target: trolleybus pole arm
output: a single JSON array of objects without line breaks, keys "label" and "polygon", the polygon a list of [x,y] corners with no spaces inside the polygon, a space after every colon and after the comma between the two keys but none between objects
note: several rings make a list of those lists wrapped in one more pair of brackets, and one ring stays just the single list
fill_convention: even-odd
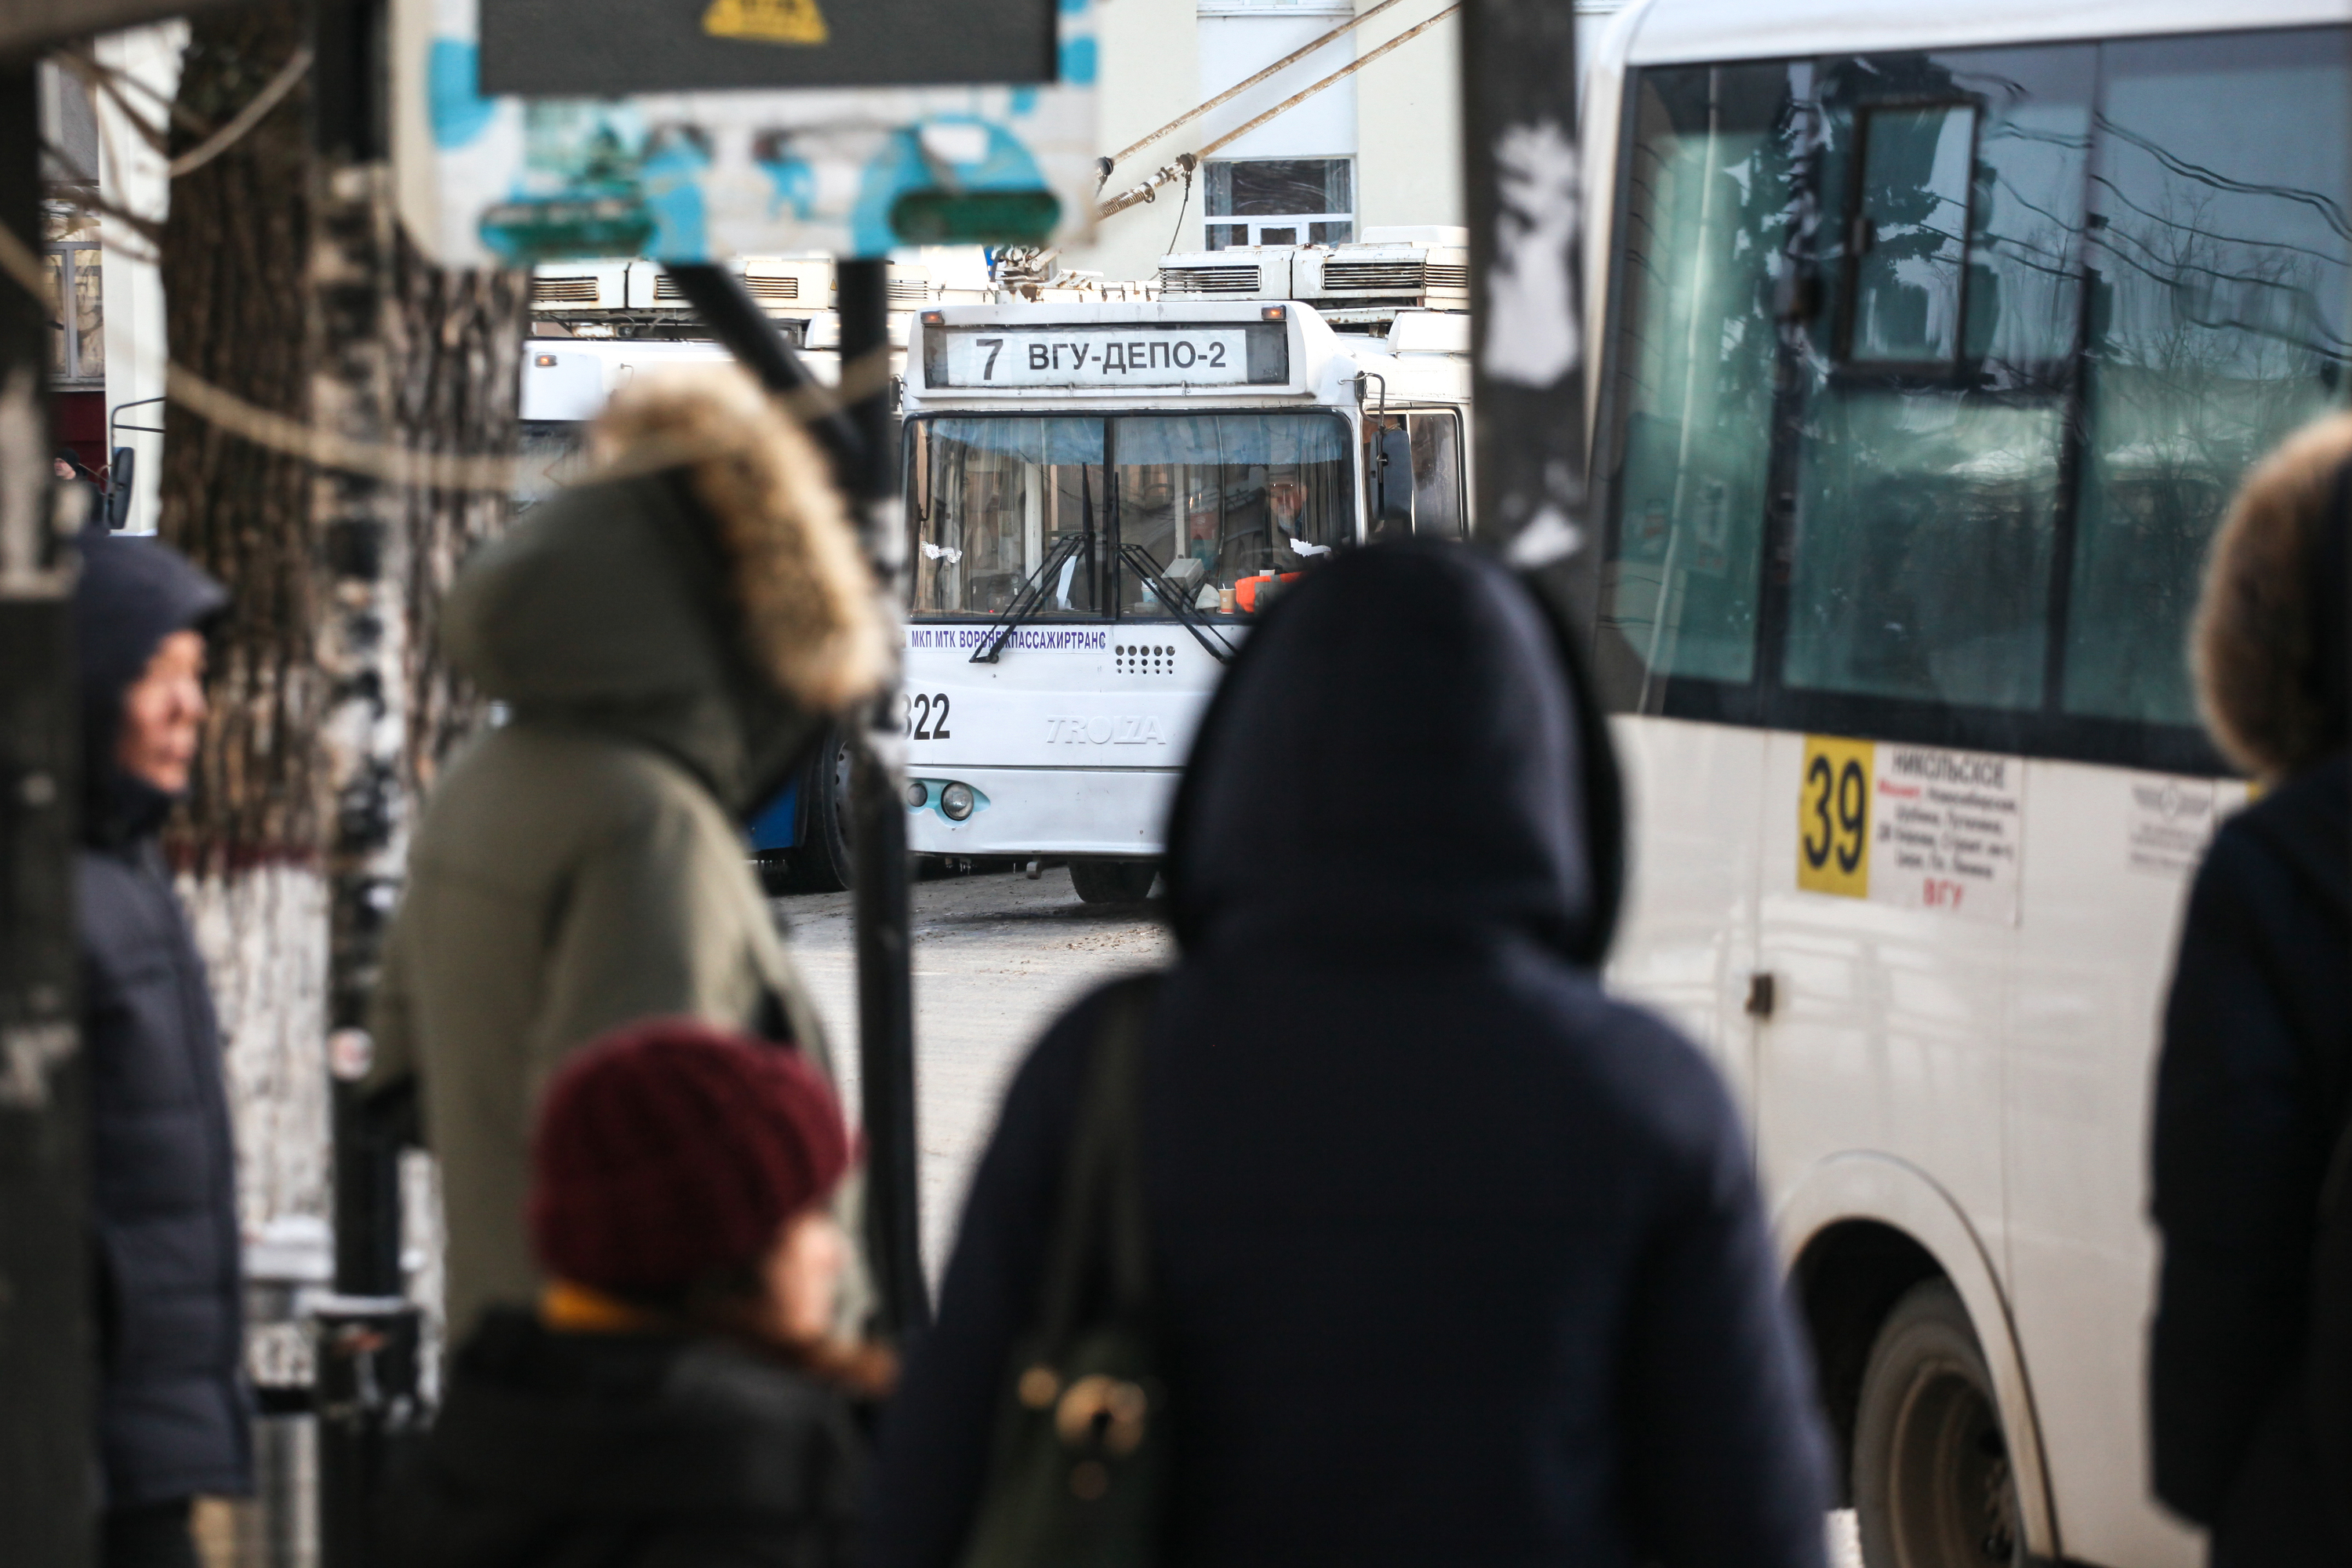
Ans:
[{"label": "trolleybus pole arm", "polygon": [[[823,391],[802,358],[731,271],[714,264],[665,263],[665,268],[682,297],[725,347],[772,393],[788,394],[807,390]],[[806,428],[824,450],[845,491],[861,496],[866,489],[869,461],[864,438],[846,411],[837,407],[804,421]]]}]

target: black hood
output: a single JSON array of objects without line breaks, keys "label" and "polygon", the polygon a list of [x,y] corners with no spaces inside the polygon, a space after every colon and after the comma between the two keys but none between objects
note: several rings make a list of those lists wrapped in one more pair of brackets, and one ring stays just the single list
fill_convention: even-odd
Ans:
[{"label": "black hood", "polygon": [[1348,552],[1299,583],[1265,618],[1230,669],[1203,719],[1171,819],[1167,867],[1176,935],[1190,952],[1235,938],[1268,953],[1336,942],[1360,952],[1395,953],[1397,939],[1478,943],[1504,932],[1531,938],[1578,965],[1597,966],[1605,953],[1622,888],[1621,800],[1606,726],[1558,623],[1535,591],[1489,557],[1458,545],[1414,541]]},{"label": "black hood", "polygon": [[116,535],[94,529],[80,537],[81,570],[75,591],[74,619],[83,761],[84,838],[91,843],[114,844],[155,831],[171,805],[170,797],[121,772],[114,761],[125,692],[138,680],[164,637],[184,629],[200,629],[228,605],[225,588],[174,551],[152,538]]}]

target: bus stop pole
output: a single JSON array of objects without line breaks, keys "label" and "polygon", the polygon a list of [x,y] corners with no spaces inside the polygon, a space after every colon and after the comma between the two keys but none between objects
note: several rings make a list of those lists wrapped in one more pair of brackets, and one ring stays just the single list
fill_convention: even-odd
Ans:
[{"label": "bus stop pole", "polygon": [[0,1563],[87,1568],[93,1552],[93,1386],[97,1365],[89,1309],[87,1064],[80,1054],[76,1009],[77,958],[71,899],[79,786],[68,546],[54,525],[45,371],[53,329],[47,306],[18,274],[42,251],[37,81],[31,57],[0,59],[0,222],[7,228],[13,265],[0,271]]},{"label": "bus stop pole", "polygon": [[843,378],[866,388],[848,407],[866,457],[865,482],[855,489],[892,651],[891,673],[872,708],[863,742],[856,747],[851,803],[862,1111],[866,1146],[867,1255],[879,1300],[880,1329],[902,1345],[929,1327],[929,1310],[920,1257],[919,1157],[909,938],[910,925],[900,658],[903,642],[900,593],[906,550],[898,490],[898,435],[887,368],[889,305],[887,260],[843,258],[836,268]]},{"label": "bus stop pole", "polygon": [[1592,556],[1585,525],[1584,358],[1581,306],[1581,192],[1578,154],[1574,7],[1515,0],[1465,0],[1460,58],[1471,266],[1476,531],[1481,542],[1524,565],[1564,574],[1569,591],[1579,592]]}]

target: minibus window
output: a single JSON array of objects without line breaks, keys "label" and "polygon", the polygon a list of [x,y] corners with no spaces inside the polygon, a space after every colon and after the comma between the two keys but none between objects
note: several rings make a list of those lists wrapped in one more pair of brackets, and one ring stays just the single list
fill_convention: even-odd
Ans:
[{"label": "minibus window", "polygon": [[1654,69],[1642,74],[1632,110],[1633,133],[1618,275],[1623,321],[1613,364],[1621,460],[1612,488],[1615,506],[1602,585],[1601,623],[1647,674],[1745,683],[1754,676],[1761,540],[1773,419],[1773,280],[1791,221],[1791,169],[1797,147],[1790,67],[1748,65]]},{"label": "minibus window", "polygon": [[1463,490],[1457,416],[1448,411],[1408,415],[1412,495],[1413,532],[1421,536],[1459,539],[1464,533]]},{"label": "minibus window", "polygon": [[[1975,708],[2039,709],[2045,689],[2050,602],[2066,419],[2066,353],[2074,341],[2094,58],[2089,47],[1834,61],[1824,73],[1823,197],[1848,191],[1858,206],[1828,230],[1864,247],[1848,261],[1845,314],[1860,350],[1913,363],[1853,375],[1831,356],[1807,358],[1783,679],[1790,687]],[[1921,98],[1972,97],[1979,108],[1916,107]],[[1963,366],[1919,363],[1957,358],[1964,342],[1980,353]],[[1963,340],[1963,259],[1969,300]]]},{"label": "minibus window", "polygon": [[2330,29],[2108,44],[2092,262],[2096,271],[2063,705],[2069,712],[2184,726],[2196,721],[2183,645],[2208,542],[2246,468],[2292,430],[2341,397],[2347,345],[2347,188],[2352,188],[2352,110],[2347,110],[2347,33]]}]

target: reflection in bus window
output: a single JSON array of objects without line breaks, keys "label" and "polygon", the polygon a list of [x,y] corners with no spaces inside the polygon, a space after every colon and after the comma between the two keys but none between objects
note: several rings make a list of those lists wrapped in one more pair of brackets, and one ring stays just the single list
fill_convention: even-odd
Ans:
[{"label": "reflection in bus window", "polygon": [[1602,615],[1652,672],[1738,682],[1754,669],[1759,570],[1772,422],[1772,277],[1791,221],[1791,69],[1782,65],[1648,70],[1638,88],[1620,273],[1624,326],[1615,363],[1622,447]]},{"label": "reflection in bus window", "polygon": [[2079,503],[2063,692],[2068,712],[2184,725],[2195,721],[2183,644],[2207,542],[2241,477],[2254,459],[2340,395],[2347,346],[2347,188],[2352,185],[2346,33],[2328,31],[2108,44],[2100,160],[2094,197],[2098,244],[2085,416],[2087,444]]},{"label": "reflection in bus window", "polygon": [[[1139,545],[1171,584],[1204,613],[1223,610],[1226,590],[1255,605],[1258,581],[1300,571],[1309,561],[1354,538],[1353,512],[1347,474],[1348,428],[1340,420],[1323,415],[1230,414],[1226,415],[1119,417],[1111,422],[1118,490],[1118,524],[1122,545]],[[1120,613],[1127,617],[1167,615],[1156,591],[1122,563]]]},{"label": "reflection in bus window", "polygon": [[1853,280],[1849,304],[1849,358],[1856,362],[1906,363],[1948,363],[1959,352],[1962,284],[1976,125],[1974,107],[1964,104],[1885,105],[1864,110],[1858,118],[1862,171],[1856,221],[1849,227]]},{"label": "reflection in bus window", "polygon": [[1093,418],[940,418],[920,422],[915,453],[916,538],[912,562],[914,612],[997,614],[1010,607],[1024,584],[1054,558],[1040,616],[1065,616],[1097,613],[1097,584],[1107,562],[1108,500],[1103,467],[1103,422]]},{"label": "reflection in bus window", "polygon": [[1464,494],[1458,417],[1450,411],[1411,411],[1382,416],[1368,415],[1363,421],[1363,458],[1370,535],[1375,541],[1416,536],[1454,540],[1465,536]]},{"label": "reflection in bus window", "polygon": [[[1789,686],[1982,708],[2038,709],[2042,703],[2066,410],[2067,360],[2079,314],[2077,271],[2095,51],[2081,47],[1837,61],[1823,77],[1822,191],[1843,192],[1861,138],[1860,200],[1881,216],[1827,228],[1867,247],[1846,273],[1864,299],[1850,304],[1855,341],[1848,365],[1832,360],[1819,333],[1804,361],[1804,399],[1784,676]],[[1963,256],[1969,282],[1965,329],[1970,353],[1952,369],[1930,374],[1917,362],[1953,355],[1963,329],[1958,284]],[[1982,110],[1887,109],[1878,101],[1976,96]],[[1870,374],[1864,358],[1909,361],[1903,373]],[[1901,247],[1901,258],[1881,268],[1882,253]],[[1963,247],[1958,226],[1974,210]]]}]

